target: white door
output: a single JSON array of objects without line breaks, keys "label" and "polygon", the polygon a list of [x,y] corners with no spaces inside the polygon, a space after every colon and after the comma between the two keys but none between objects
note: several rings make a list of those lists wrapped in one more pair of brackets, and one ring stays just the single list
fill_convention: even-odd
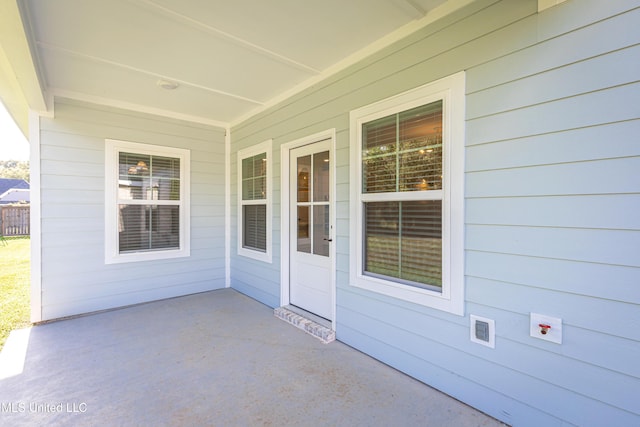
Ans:
[{"label": "white door", "polygon": [[290,270],[290,303],[312,313],[332,321],[332,282],[331,278],[332,264],[332,237],[331,198],[332,194],[330,140],[325,140],[291,150],[290,155]]}]

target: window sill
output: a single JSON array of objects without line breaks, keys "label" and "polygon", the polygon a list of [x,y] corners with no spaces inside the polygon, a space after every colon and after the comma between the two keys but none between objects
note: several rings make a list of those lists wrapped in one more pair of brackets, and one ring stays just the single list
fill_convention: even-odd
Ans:
[{"label": "window sill", "polygon": [[451,295],[446,288],[443,288],[443,292],[439,292],[385,280],[368,277],[369,276],[360,275],[351,279],[351,286],[416,304],[427,307],[451,313],[460,316],[464,316],[464,300],[460,297],[456,295]]},{"label": "window sill", "polygon": [[181,250],[161,250],[157,251],[143,252],[120,254],[116,254],[106,257],[105,264],[115,264],[135,262],[140,262],[158,260],[164,260],[168,259],[189,257],[191,252],[187,249],[183,249]]},{"label": "window sill", "polygon": [[264,252],[256,251],[244,248],[238,248],[238,255],[267,263],[272,263],[272,257],[270,252]]}]

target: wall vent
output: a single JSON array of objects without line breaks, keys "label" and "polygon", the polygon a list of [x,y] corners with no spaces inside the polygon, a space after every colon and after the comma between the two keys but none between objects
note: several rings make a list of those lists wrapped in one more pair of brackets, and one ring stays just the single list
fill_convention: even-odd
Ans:
[{"label": "wall vent", "polygon": [[495,322],[494,320],[481,317],[474,315],[470,315],[470,337],[471,341],[491,348],[495,348]]}]

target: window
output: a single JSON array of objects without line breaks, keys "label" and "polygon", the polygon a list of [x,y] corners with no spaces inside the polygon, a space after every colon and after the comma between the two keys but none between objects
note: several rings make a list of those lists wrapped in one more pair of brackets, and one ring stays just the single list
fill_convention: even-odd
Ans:
[{"label": "window", "polygon": [[351,112],[351,157],[355,163],[352,169],[351,190],[352,209],[351,238],[351,283],[355,286],[401,299],[462,315],[464,310],[463,212],[464,134],[464,72],[446,78]]},{"label": "window", "polygon": [[263,261],[271,262],[271,199],[270,194],[271,178],[271,151],[272,141],[270,140],[238,152],[238,254]]},{"label": "window", "polygon": [[106,140],[105,176],[106,208],[105,222],[106,244],[105,259],[106,263],[117,263],[189,256],[189,177],[190,155],[188,150],[178,149],[113,140]]}]

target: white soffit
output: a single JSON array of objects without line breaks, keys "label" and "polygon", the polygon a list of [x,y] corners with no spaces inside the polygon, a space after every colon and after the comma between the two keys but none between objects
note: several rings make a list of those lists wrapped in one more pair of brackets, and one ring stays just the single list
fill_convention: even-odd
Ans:
[{"label": "white soffit", "polygon": [[23,25],[20,7],[18,3],[10,1],[1,1],[0,6],[0,93],[4,104],[8,111],[24,134],[28,135],[28,110],[46,111],[47,105],[37,64],[30,55],[29,40],[30,30]]},{"label": "white soffit", "polygon": [[[467,4],[473,0],[326,0],[319,2],[292,0],[89,0],[18,0],[23,2],[36,51],[35,55],[44,72],[47,91],[55,95],[128,108],[225,127],[237,123],[336,72],[379,49]],[[163,90],[155,83],[162,79],[177,83],[176,90]]]}]

